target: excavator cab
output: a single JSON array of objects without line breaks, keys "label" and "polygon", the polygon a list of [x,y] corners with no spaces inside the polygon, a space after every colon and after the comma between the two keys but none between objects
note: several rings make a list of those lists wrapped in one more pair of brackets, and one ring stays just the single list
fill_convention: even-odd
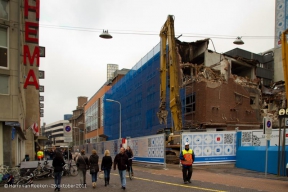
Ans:
[{"label": "excavator cab", "polygon": [[157,134],[161,134],[164,133],[165,135],[165,141],[167,142],[172,131],[172,128],[164,128],[159,130],[158,129]]}]

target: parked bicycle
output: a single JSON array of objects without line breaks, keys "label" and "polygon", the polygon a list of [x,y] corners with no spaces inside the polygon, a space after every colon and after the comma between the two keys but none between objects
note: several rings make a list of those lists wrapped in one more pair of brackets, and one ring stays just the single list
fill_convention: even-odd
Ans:
[{"label": "parked bicycle", "polygon": [[[61,176],[77,176],[78,174],[78,170],[76,166],[77,165],[72,165],[71,161],[70,163],[66,163],[63,167],[63,172],[62,170]],[[54,174],[52,172],[52,178],[54,178]]]},{"label": "parked bicycle", "polygon": [[77,176],[78,175],[78,171],[76,165],[72,165],[71,161],[70,163],[66,163],[63,167],[63,172],[62,170],[63,175],[73,176]]},{"label": "parked bicycle", "polygon": [[29,185],[33,184],[34,179],[34,175],[33,172],[29,171],[31,170],[29,169],[28,168],[26,173],[25,176],[21,177],[20,178],[16,183],[18,185]]},{"label": "parked bicycle", "polygon": [[47,165],[50,163],[47,161],[48,160],[44,161],[44,166],[42,166],[40,161],[39,160],[37,168],[33,171],[33,175],[35,179],[37,179],[47,177],[49,177],[54,174],[52,173],[54,172],[51,166]]},{"label": "parked bicycle", "polygon": [[13,168],[9,168],[9,166],[1,165],[0,166],[0,186],[2,186],[6,184],[12,185],[13,184],[17,182],[17,181],[20,177],[20,163],[19,165]]}]

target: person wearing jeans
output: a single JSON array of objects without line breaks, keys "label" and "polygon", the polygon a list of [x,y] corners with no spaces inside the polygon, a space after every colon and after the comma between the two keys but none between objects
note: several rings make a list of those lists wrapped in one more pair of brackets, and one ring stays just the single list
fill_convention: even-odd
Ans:
[{"label": "person wearing jeans", "polygon": [[98,156],[96,151],[94,148],[92,151],[92,154],[89,159],[90,167],[90,172],[92,179],[92,185],[94,189],[96,186],[97,178],[97,174],[99,171],[99,164],[98,166],[99,156]]},{"label": "person wearing jeans", "polygon": [[126,189],[126,170],[129,162],[128,161],[128,157],[125,153],[125,150],[122,146],[120,149],[120,153],[117,154],[114,159],[114,170],[116,170],[116,164],[117,166],[119,171],[120,179],[123,191],[124,190]]},{"label": "person wearing jeans", "polygon": [[89,168],[89,161],[87,157],[86,155],[85,157],[85,150],[81,150],[81,156],[78,157],[76,164],[77,166],[80,179],[80,183],[82,186],[80,187],[86,187],[86,171],[88,166]]},{"label": "person wearing jeans", "polygon": [[56,151],[55,156],[53,160],[52,165],[54,168],[54,175],[55,183],[55,187],[54,191],[58,190],[59,191],[60,191],[61,177],[63,169],[63,167],[65,164],[62,154],[58,152],[57,153]]},{"label": "person wearing jeans", "polygon": [[105,150],[104,155],[103,159],[102,157],[101,167],[101,171],[104,171],[105,186],[109,185],[110,177],[110,173],[112,165],[112,159],[110,155],[110,151],[109,150]]}]

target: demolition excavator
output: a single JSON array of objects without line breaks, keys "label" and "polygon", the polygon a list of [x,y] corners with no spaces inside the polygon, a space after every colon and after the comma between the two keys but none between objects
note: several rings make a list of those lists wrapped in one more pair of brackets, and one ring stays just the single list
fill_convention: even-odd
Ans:
[{"label": "demolition excavator", "polygon": [[[160,32],[161,43],[160,52],[160,104],[159,111],[157,114],[160,124],[166,124],[166,128],[157,132],[164,132],[166,136],[166,163],[179,163],[180,143],[180,132],[182,129],[182,117],[180,93],[180,67],[178,66],[178,62],[176,52],[177,47],[176,46],[174,28],[174,19],[172,15],[168,15],[167,20],[163,26]],[[167,128],[167,120],[168,112],[166,109],[166,99],[167,81],[170,88],[170,97],[169,102],[170,108],[173,121],[173,128]],[[168,42],[168,52],[166,51],[167,47],[167,40]],[[168,77],[169,83],[167,80]]]}]

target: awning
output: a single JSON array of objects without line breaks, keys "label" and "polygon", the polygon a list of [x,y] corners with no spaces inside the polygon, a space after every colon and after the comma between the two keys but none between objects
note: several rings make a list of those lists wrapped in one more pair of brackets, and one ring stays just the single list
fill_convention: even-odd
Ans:
[{"label": "awning", "polygon": [[22,128],[21,130],[21,126],[19,122],[7,121],[5,121],[5,125],[12,127],[14,127],[16,129],[17,133],[18,134],[25,140],[27,140],[24,134]]},{"label": "awning", "polygon": [[49,139],[45,136],[40,136],[42,135],[38,136],[38,138],[36,139],[41,140],[47,140]]}]

